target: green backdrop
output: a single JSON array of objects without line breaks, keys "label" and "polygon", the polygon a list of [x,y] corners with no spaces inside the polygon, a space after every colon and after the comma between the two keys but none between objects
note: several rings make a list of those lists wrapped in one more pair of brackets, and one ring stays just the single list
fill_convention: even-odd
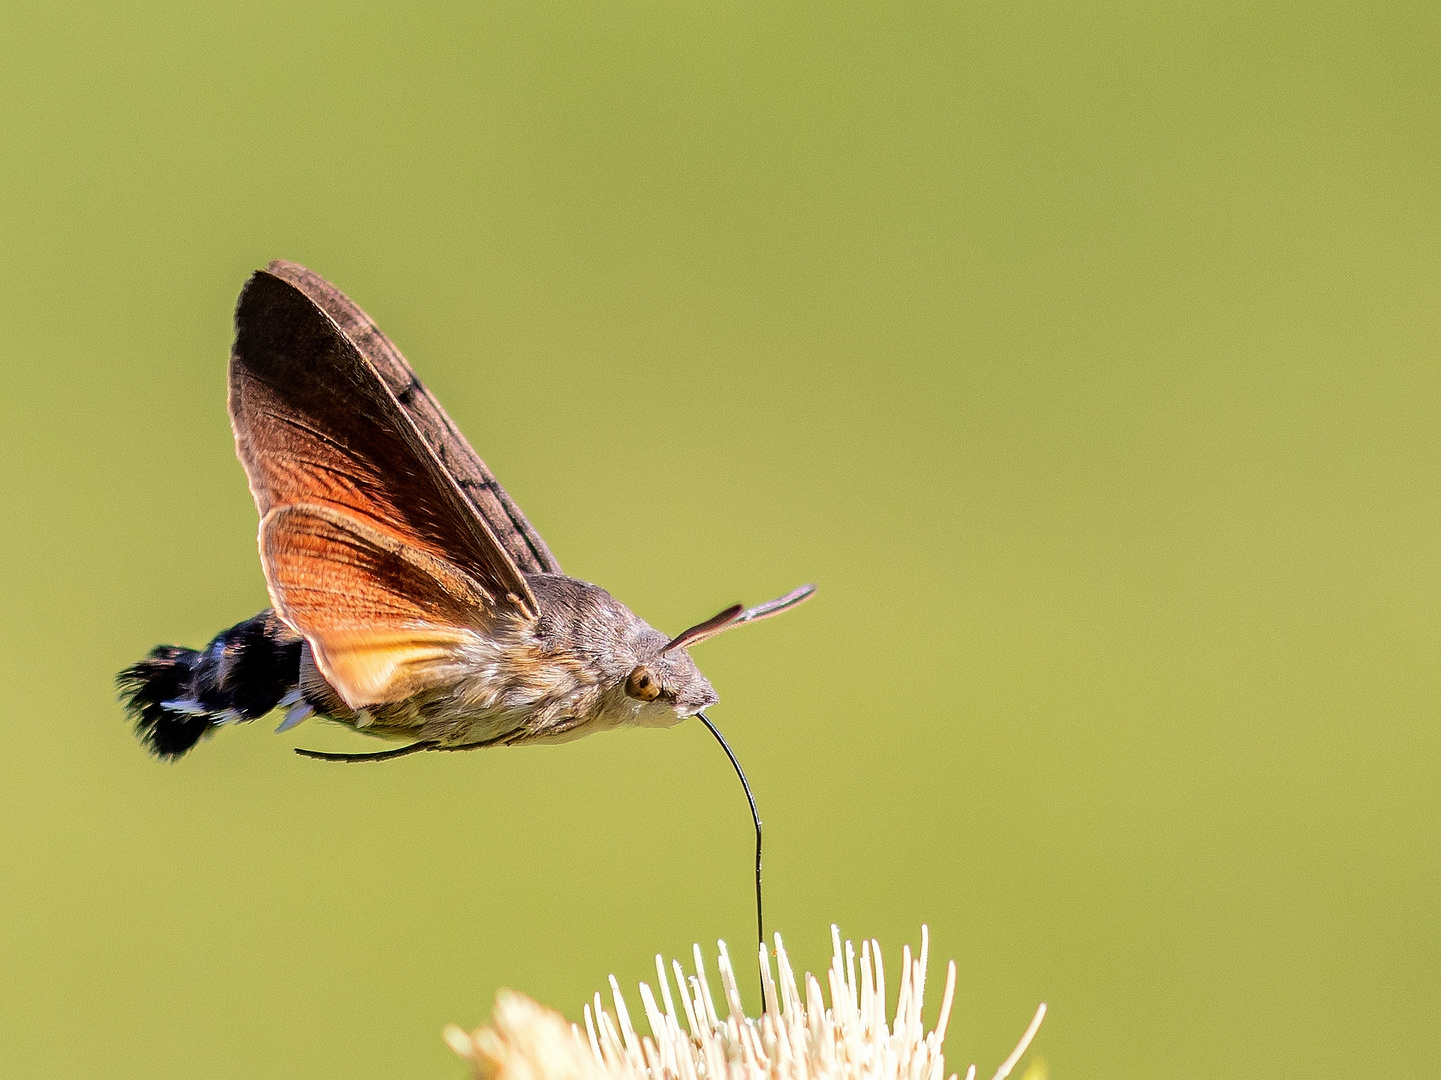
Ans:
[{"label": "green backdrop", "polygon": [[657,952],[750,941],[749,824],[734,776],[700,726],[596,736],[565,747],[414,758],[364,769],[300,760],[289,747],[367,749],[375,744],[313,723],[276,738],[265,724],[226,731],[173,767],[146,759],[113,702],[112,674],[160,641],[195,645],[265,605],[252,509],[223,404],[232,305],[246,274],[275,256],[306,262],[350,292],[398,342],[574,575],[602,583],[665,630],[814,579],[822,591],[805,609],[697,649],[767,819],[769,916],[801,964],[825,965],[831,922],[897,950],[925,922],[961,974],[950,1060],[994,1068],[1042,999],[1053,1009],[1035,1047],[1055,1078],[1425,1076],[1439,1073],[1441,822],[1441,365],[1441,86],[1435,4],[334,4],[7,4],[0,78],[0,316],[4,749],[0,767],[0,1052],[6,1074],[30,1077],[460,1078],[439,1028],[483,1019],[497,986],[516,986],[574,1015],[611,970],[632,986]]}]

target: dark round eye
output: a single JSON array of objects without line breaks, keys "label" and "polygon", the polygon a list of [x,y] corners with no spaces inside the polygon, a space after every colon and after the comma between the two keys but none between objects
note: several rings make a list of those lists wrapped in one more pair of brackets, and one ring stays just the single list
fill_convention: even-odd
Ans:
[{"label": "dark round eye", "polygon": [[644,702],[651,702],[661,695],[661,687],[659,682],[645,665],[637,665],[628,676],[625,683],[625,691],[628,696]]}]

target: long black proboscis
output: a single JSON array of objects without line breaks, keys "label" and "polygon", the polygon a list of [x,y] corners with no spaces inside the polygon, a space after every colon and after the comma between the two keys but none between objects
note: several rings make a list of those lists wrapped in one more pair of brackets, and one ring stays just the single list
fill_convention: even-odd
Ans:
[{"label": "long black proboscis", "polygon": [[[736,756],[719,730],[703,713],[695,714],[717,740],[729,759],[741,783],[749,805],[754,824],[756,837],[755,856],[755,884],[758,939],[761,949],[765,949],[765,942],[762,900],[762,823],[758,813],[757,805],[744,772]],[[764,983],[762,980],[762,1012],[765,1008],[764,992]]]}]

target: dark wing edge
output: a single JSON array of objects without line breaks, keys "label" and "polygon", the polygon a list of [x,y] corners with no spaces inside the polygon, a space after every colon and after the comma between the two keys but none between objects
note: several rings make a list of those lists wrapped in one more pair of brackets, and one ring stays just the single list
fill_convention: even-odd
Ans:
[{"label": "dark wing edge", "polygon": [[416,374],[404,356],[358,305],[321,276],[298,264],[280,259],[267,264],[267,272],[294,286],[327,315],[374,368],[429,447],[520,570],[526,573],[563,573],[557,559],[468,441]]}]

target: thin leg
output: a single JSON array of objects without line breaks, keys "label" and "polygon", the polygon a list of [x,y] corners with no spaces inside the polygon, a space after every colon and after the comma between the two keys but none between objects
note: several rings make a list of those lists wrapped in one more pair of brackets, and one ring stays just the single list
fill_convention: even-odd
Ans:
[{"label": "thin leg", "polygon": [[514,737],[515,732],[508,732],[490,739],[465,744],[451,745],[432,744],[430,748],[439,751],[466,751],[499,745]]},{"label": "thin leg", "polygon": [[424,751],[466,751],[495,745],[504,741],[513,736],[513,731],[491,739],[462,745],[445,745],[433,740],[423,740],[392,750],[367,753],[335,753],[312,751],[301,748],[294,748],[297,754],[319,760],[348,762],[377,761],[389,760]]},{"label": "thin leg", "polygon": [[437,744],[432,741],[421,741],[399,748],[380,752],[362,753],[333,753],[313,751],[301,748],[295,748],[295,752],[302,756],[325,761],[358,762],[390,760],[419,752],[437,748]]},{"label": "thin leg", "polygon": [[[718,729],[703,713],[696,713],[697,716],[712,734],[722,747],[738,775],[748,801],[754,824],[756,837],[755,860],[755,884],[758,938],[761,948],[765,948],[762,900],[762,824],[753,795],[739,761]],[[766,1009],[764,980],[761,981],[762,1013]]]}]

